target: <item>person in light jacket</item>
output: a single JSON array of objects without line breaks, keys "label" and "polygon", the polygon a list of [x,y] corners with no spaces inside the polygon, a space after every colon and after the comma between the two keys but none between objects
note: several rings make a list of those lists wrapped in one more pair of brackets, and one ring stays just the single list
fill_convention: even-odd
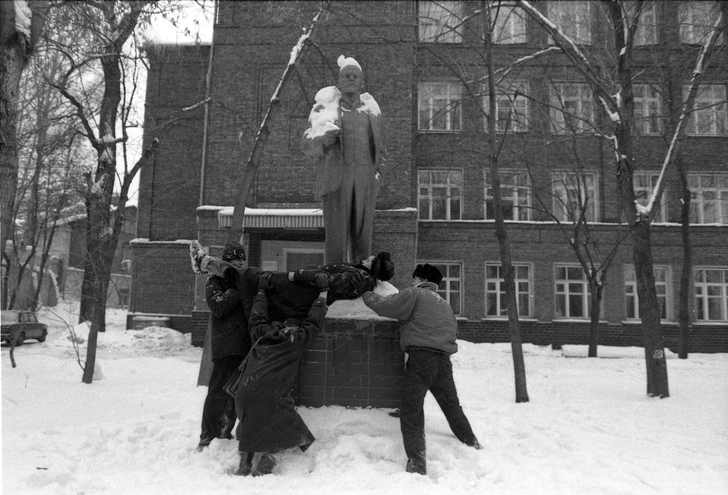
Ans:
[{"label": "person in light jacket", "polygon": [[453,376],[450,356],[457,351],[457,323],[450,305],[437,293],[438,285],[442,278],[440,271],[430,264],[418,265],[413,273],[414,285],[394,294],[383,296],[367,291],[363,296],[364,303],[379,315],[399,320],[401,324],[400,333],[400,343],[406,357],[400,416],[400,420],[404,446],[407,457],[406,471],[426,475],[426,458],[424,400],[428,390],[432,393],[445,416],[452,431],[459,440],[469,446],[480,449],[480,445],[460,404]]}]

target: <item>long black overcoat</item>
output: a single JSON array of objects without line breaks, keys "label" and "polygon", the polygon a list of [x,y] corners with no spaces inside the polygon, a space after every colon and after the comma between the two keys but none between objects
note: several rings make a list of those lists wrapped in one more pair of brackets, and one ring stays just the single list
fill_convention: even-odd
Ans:
[{"label": "long black overcoat", "polygon": [[269,321],[267,300],[265,294],[257,294],[253,301],[250,322],[250,329],[254,344],[245,362],[242,376],[235,400],[236,410],[240,423],[238,430],[239,450],[250,452],[269,452],[298,447],[305,451],[313,442],[314,437],[296,410],[292,394],[293,384],[299,369],[299,363],[306,348],[311,344],[321,328],[328,308],[323,299],[317,298],[313,303],[306,319],[300,326],[293,328],[287,333],[271,326]]}]

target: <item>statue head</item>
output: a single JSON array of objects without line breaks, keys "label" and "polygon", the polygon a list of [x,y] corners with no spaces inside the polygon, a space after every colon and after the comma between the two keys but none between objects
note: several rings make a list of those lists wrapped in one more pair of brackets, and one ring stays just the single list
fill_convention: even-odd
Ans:
[{"label": "statue head", "polygon": [[341,55],[337,61],[340,68],[339,81],[339,88],[343,94],[354,95],[360,95],[363,90],[363,72],[361,67],[355,59]]}]

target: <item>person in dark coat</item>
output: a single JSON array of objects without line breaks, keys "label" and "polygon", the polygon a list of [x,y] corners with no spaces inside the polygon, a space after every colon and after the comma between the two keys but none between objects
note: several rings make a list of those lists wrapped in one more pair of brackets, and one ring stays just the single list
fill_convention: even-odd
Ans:
[{"label": "person in dark coat", "polygon": [[418,265],[413,274],[413,286],[385,297],[369,291],[363,295],[363,302],[379,315],[396,319],[401,322],[400,335],[401,348],[406,353],[405,368],[400,415],[400,421],[407,461],[406,471],[426,475],[426,456],[424,402],[428,390],[432,393],[445,416],[452,431],[459,440],[469,446],[480,449],[480,445],[472,430],[471,426],[460,405],[453,377],[450,355],[457,352],[457,323],[450,305],[437,293],[438,285],[442,278],[440,271],[430,264]]},{"label": "person in dark coat", "polygon": [[329,294],[327,304],[331,305],[335,301],[343,299],[355,299],[362,296],[365,292],[374,290],[377,280],[388,281],[394,276],[394,265],[389,252],[381,252],[376,255],[372,255],[355,264],[347,263],[334,263],[310,266],[296,271],[288,272],[288,280],[314,286],[318,278],[327,277],[329,281]]},{"label": "person in dark coat", "polygon": [[[236,286],[235,280],[228,280],[223,277],[212,275],[207,280],[205,289],[206,301],[211,313],[210,319],[211,349],[213,366],[206,398],[203,407],[201,431],[198,450],[202,450],[209,445],[214,438],[232,438],[231,433],[237,418],[233,398],[222,389],[228,379],[238,367],[250,349],[252,344],[247,322]],[[224,248],[222,259],[232,266],[241,266],[245,258],[245,250],[238,242],[229,242]]]},{"label": "person in dark coat", "polygon": [[242,367],[243,372],[236,392],[235,403],[237,414],[240,421],[237,433],[241,458],[237,474],[259,476],[271,473],[283,452],[287,449],[299,448],[304,452],[315,441],[314,437],[296,410],[292,396],[293,386],[304,351],[311,344],[322,327],[327,310],[326,302],[328,286],[325,279],[319,279],[319,295],[312,305],[305,320],[288,319],[283,323],[269,320],[267,291],[271,286],[271,273],[260,275],[259,290],[254,299],[249,325],[254,344]]}]

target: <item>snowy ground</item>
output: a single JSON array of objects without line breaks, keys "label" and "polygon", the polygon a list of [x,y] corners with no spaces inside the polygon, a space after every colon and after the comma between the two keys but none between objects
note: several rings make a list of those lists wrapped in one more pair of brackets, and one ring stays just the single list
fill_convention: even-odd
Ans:
[{"label": "snowy ground", "polygon": [[48,340],[43,345],[32,341],[15,350],[18,368],[11,368],[7,345],[2,350],[2,494],[176,493],[372,494],[711,494],[728,493],[728,355],[692,354],[689,360],[668,359],[671,398],[662,400],[646,398],[644,365],[641,349],[601,348],[602,359],[585,359],[586,348],[566,347],[564,352],[524,345],[530,403],[514,403],[513,367],[508,345],[460,343],[460,352],[452,358],[461,402],[484,449],[478,452],[455,440],[436,404],[429,395],[426,403],[428,462],[428,476],[407,475],[398,421],[383,410],[365,410],[336,407],[300,409],[317,440],[308,452],[288,454],[271,476],[256,478],[232,476],[238,461],[235,440],[215,441],[207,451],[196,453],[201,408],[207,388],[196,386],[201,349],[189,347],[189,340],[174,331],[156,328],[141,332],[124,330],[125,313],[109,310],[109,330],[99,338],[98,362],[103,376],[91,385],[81,384],[81,372],[63,320],[67,307],[56,316],[46,309],[42,316],[51,328]]}]

